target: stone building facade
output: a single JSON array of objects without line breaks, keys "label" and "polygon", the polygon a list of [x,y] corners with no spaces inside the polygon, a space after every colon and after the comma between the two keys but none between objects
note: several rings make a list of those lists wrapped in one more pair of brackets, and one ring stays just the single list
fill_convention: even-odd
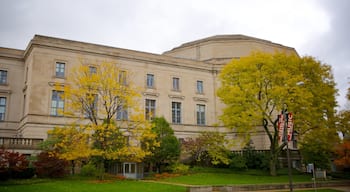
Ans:
[{"label": "stone building facade", "polygon": [[[146,110],[150,110],[157,116],[164,116],[171,124],[177,138],[195,137],[200,131],[212,131],[217,130],[228,133],[231,138],[235,136],[234,130],[229,130],[220,125],[219,119],[223,106],[216,94],[216,90],[220,85],[218,75],[223,66],[231,60],[246,56],[257,50],[268,52],[282,51],[292,54],[297,54],[295,49],[268,41],[242,35],[220,35],[186,43],[162,54],[155,54],[94,44],[38,35],[35,35],[25,50],[19,50],[7,48],[0,48],[0,137],[18,139],[47,139],[47,131],[56,126],[62,126],[75,120],[71,118],[57,115],[56,111],[65,105],[60,99],[54,85],[56,83],[67,83],[67,76],[71,71],[73,67],[83,64],[95,67],[100,63],[105,61],[115,63],[130,76],[134,84],[141,88],[140,104]],[[270,146],[265,134],[258,132],[252,137],[256,149],[266,149]]]}]

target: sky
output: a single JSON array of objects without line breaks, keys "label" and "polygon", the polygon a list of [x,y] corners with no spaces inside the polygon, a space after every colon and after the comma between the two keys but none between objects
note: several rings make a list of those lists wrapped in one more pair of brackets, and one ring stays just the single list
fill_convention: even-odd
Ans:
[{"label": "sky", "polygon": [[160,54],[184,43],[215,35],[232,34],[241,34],[267,40],[287,46],[294,47],[301,56],[312,56],[324,63],[331,65],[339,93],[337,97],[339,109],[350,109],[350,105],[345,97],[350,80],[350,24],[350,0],[344,0],[194,0],[0,0],[0,47],[24,49],[35,34],[43,35],[116,47]]}]

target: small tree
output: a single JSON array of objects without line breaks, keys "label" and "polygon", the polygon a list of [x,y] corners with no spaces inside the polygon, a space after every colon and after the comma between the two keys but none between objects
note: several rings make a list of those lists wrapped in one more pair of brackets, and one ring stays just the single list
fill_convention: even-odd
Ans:
[{"label": "small tree", "polygon": [[28,167],[29,163],[29,162],[24,155],[17,152],[12,152],[1,148],[0,151],[0,178],[1,180],[11,178],[17,178],[23,172],[25,172]]},{"label": "small tree", "polygon": [[[122,70],[114,63],[104,62],[94,67],[86,65],[75,68],[68,78],[68,82],[62,88],[62,85],[57,85],[57,89],[63,91],[62,97],[66,102],[65,110],[62,114],[75,117],[80,117],[83,121],[64,128],[57,128],[51,132],[51,135],[55,135],[51,143],[54,144],[53,149],[53,153],[57,153],[57,157],[66,160],[74,160],[82,158],[91,157],[98,161],[97,166],[99,168],[100,178],[103,179],[105,163],[108,160],[130,161],[139,162],[146,156],[151,154],[152,148],[158,144],[154,141],[156,136],[151,130],[152,126],[150,122],[146,121],[144,117],[143,111],[138,109],[138,94],[130,79],[126,71]],[[85,118],[90,119],[90,123],[83,122]]]},{"label": "small tree", "polygon": [[178,140],[174,135],[174,131],[173,130],[165,119],[164,117],[155,117],[152,122],[153,122],[153,126],[152,131],[157,135],[156,139],[159,143],[159,147],[154,148],[153,153],[150,158],[150,161],[155,164],[159,173],[162,172],[161,166],[167,164],[171,164],[177,161],[180,155],[180,144]]},{"label": "small tree", "polygon": [[209,161],[211,164],[216,165],[220,163],[228,165],[230,163],[229,152],[228,148],[229,143],[226,139],[224,134],[217,132],[202,132],[199,137],[195,139],[189,138],[185,139],[182,145],[182,149],[184,154],[190,155],[191,163],[203,162]]},{"label": "small tree", "polygon": [[40,177],[47,177],[54,178],[63,177],[69,173],[68,169],[67,169],[69,164],[67,160],[60,159],[56,156],[47,152],[42,152],[37,156],[37,160],[34,164],[36,168],[36,172],[39,178]]}]

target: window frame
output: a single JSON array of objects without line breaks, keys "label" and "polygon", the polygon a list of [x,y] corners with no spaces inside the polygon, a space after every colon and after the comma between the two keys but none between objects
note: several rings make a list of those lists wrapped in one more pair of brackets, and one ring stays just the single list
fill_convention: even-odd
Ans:
[{"label": "window frame", "polygon": [[[0,99],[0,121],[5,121],[6,119],[7,103],[7,97],[1,96]],[[3,105],[2,103],[3,99],[5,103]],[[1,113],[1,111],[3,108],[3,113]]]},{"label": "window frame", "polygon": [[146,87],[149,88],[154,88],[155,86],[154,74],[152,74],[148,73],[146,76]]},{"label": "window frame", "polygon": [[172,117],[171,115],[172,119],[172,123],[175,124],[181,124],[182,122],[182,104],[183,103],[174,101],[171,103]]},{"label": "window frame", "polygon": [[156,115],[156,100],[152,99],[146,99],[145,102],[145,119],[148,120],[153,120],[153,119]]},{"label": "window frame", "polygon": [[8,83],[8,70],[1,69],[0,72],[0,85],[7,85]]},{"label": "window frame", "polygon": [[206,109],[206,105],[202,104],[196,104],[196,117],[197,125],[206,125],[206,113],[205,115]]},{"label": "window frame", "polygon": [[[64,93],[64,91],[54,90],[52,90],[51,100],[50,115],[53,116],[63,116],[64,109],[65,105],[65,99],[61,97]],[[62,112],[60,115],[59,111],[61,108]],[[55,104],[52,103],[55,101]],[[61,106],[62,104],[62,108]]]},{"label": "window frame", "polygon": [[201,80],[197,80],[196,85],[196,93],[199,94],[204,94],[204,82]]},{"label": "window frame", "polygon": [[[55,77],[58,78],[65,78],[66,74],[66,62],[58,61],[57,61],[55,63]],[[63,72],[61,71],[63,68]]]},{"label": "window frame", "polygon": [[180,78],[178,77],[173,77],[172,80],[172,90],[175,91],[180,91]]}]

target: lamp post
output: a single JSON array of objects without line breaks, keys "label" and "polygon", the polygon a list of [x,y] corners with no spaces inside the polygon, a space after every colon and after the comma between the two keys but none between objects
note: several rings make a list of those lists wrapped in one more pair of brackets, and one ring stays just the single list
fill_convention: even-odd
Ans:
[{"label": "lamp post", "polygon": [[288,143],[288,125],[289,113],[287,111],[287,107],[285,106],[282,112],[284,121],[284,125],[283,129],[284,133],[283,136],[283,140],[286,145],[287,160],[288,168],[289,186],[291,192],[293,192],[293,186],[292,175],[291,166],[290,153]]}]

